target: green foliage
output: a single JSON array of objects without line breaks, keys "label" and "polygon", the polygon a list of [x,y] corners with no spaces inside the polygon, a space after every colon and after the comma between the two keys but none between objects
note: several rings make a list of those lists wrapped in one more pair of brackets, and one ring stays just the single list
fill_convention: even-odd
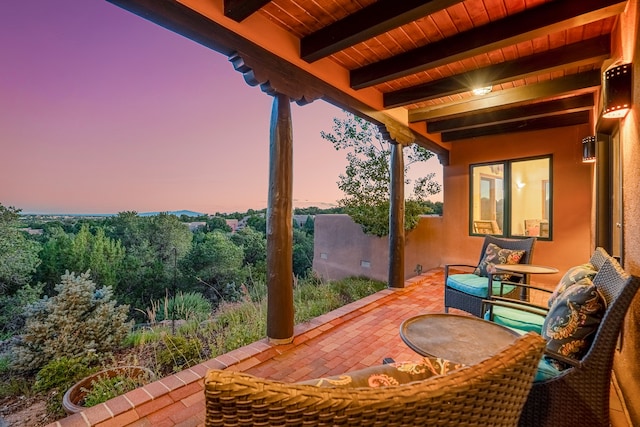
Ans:
[{"label": "green foliage", "polygon": [[58,294],[50,298],[46,297],[29,306],[24,332],[15,348],[15,367],[24,370],[39,369],[51,360],[66,356],[72,358],[83,357],[92,352],[101,353],[110,351],[118,347],[131,328],[131,324],[126,321],[128,306],[116,306],[116,301],[112,299],[111,287],[97,288],[87,272],[78,276],[73,273],[66,273],[55,288]]},{"label": "green foliage", "polygon": [[221,217],[216,216],[216,217],[211,218],[206,221],[206,230],[209,232],[216,230],[219,230],[225,232],[230,232],[232,231],[231,227],[227,224],[225,219]]},{"label": "green foliage", "polygon": [[256,302],[247,297],[243,301],[231,303],[227,302],[220,305],[217,312],[212,345],[214,354],[222,354],[264,338],[266,334],[266,306],[267,302],[266,298]]},{"label": "green foliage", "polygon": [[24,327],[25,319],[25,306],[36,302],[40,297],[42,293],[43,285],[40,284],[33,286],[26,284],[13,295],[0,295],[0,338],[13,336],[19,332]]},{"label": "green foliage", "polygon": [[180,319],[188,321],[192,321],[201,322],[207,319],[211,316],[213,309],[211,302],[205,298],[202,294],[195,292],[178,292],[176,297],[166,298],[158,303],[159,308],[156,317],[156,321],[175,319]]},{"label": "green foliage", "polygon": [[124,340],[123,342],[123,346],[128,347],[140,347],[145,345],[145,344],[158,342],[162,340],[163,336],[162,332],[152,328],[142,328],[130,332]]},{"label": "green foliage", "polygon": [[293,274],[299,277],[306,277],[311,270],[313,261],[314,247],[314,237],[299,229],[293,229]]},{"label": "green foliage", "polygon": [[6,208],[0,203],[0,294],[12,295],[21,287],[30,282],[32,276],[40,262],[38,254],[41,248],[39,244],[34,241],[28,239],[26,234],[20,230],[18,218],[20,210],[13,207]]},{"label": "green foliage", "polygon": [[167,334],[163,340],[165,348],[161,349],[158,353],[157,357],[161,372],[176,372],[200,363],[201,359],[202,343],[196,338],[188,338],[178,335],[172,336]]},{"label": "green foliage", "polygon": [[39,278],[47,283],[52,284],[66,271],[84,271],[91,270],[94,280],[104,286],[115,286],[118,282],[118,274],[121,270],[125,255],[125,251],[120,242],[107,236],[103,227],[95,227],[95,233],[91,232],[89,224],[83,224],[75,235],[67,234],[60,228],[50,229],[50,235],[43,249],[43,263]]},{"label": "green foliage", "polygon": [[92,381],[90,387],[82,391],[86,391],[82,404],[85,407],[91,407],[128,392],[148,383],[150,379],[147,374],[141,373],[138,375],[131,375],[124,373],[110,377],[109,375],[99,376],[97,380]]},{"label": "green foliage", "polygon": [[205,234],[201,242],[196,243],[181,264],[181,269],[193,286],[200,286],[205,295],[215,301],[225,300],[232,301],[239,298],[239,284],[243,282],[246,277],[246,272],[243,268],[243,260],[244,256],[242,248],[235,245],[227,234],[217,231]]},{"label": "green foliage", "polygon": [[[321,137],[332,143],[336,150],[346,150],[348,164],[344,173],[339,176],[338,187],[346,195],[339,203],[357,224],[361,224],[366,233],[383,236],[388,234],[388,228],[390,188],[390,144],[384,139],[377,126],[349,113],[345,119],[334,118],[333,133],[321,132]],[[414,181],[413,192],[407,200],[422,201],[429,195],[436,194],[441,191],[441,185],[434,181],[435,174],[431,173]],[[433,153],[414,143],[407,151],[403,150],[405,161],[404,175],[406,184],[411,183],[406,177],[407,172],[413,163],[425,161],[432,157]],[[412,229],[417,223],[417,215],[424,212],[416,213],[415,209],[405,209],[405,229]]]},{"label": "green foliage", "polygon": [[251,265],[255,267],[260,266],[266,262],[266,238],[264,234],[256,230],[250,226],[247,226],[230,236],[232,242],[243,249],[244,258],[243,259],[243,265]]},{"label": "green foliage", "polygon": [[87,358],[70,358],[64,356],[50,361],[37,373],[35,382],[33,386],[34,391],[39,392],[46,392],[55,388],[63,392],[74,384],[74,383],[96,371],[96,368],[90,368],[88,363]]}]

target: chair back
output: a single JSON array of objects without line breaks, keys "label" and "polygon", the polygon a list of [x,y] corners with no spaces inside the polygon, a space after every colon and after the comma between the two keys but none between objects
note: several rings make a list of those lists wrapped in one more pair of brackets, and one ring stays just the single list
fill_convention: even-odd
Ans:
[{"label": "chair back", "polygon": [[525,252],[519,263],[522,264],[530,264],[533,256],[533,251],[536,240],[536,238],[532,237],[521,239],[511,239],[503,238],[487,235],[484,240],[478,263],[479,264],[484,256],[488,245],[492,243],[504,249],[515,250],[524,250]]},{"label": "chair back", "polygon": [[206,426],[271,425],[348,425],[369,426],[378,425],[391,426],[424,425],[468,426],[475,425],[516,426],[531,386],[545,343],[539,335],[531,333],[517,339],[513,344],[495,355],[475,365],[459,369],[448,374],[393,386],[347,388],[292,384],[258,378],[244,373],[210,369],[205,378]]},{"label": "chair back", "polygon": [[599,270],[592,281],[607,301],[607,308],[593,339],[592,344],[577,366],[566,369],[559,375],[548,380],[535,383],[523,410],[519,426],[544,427],[610,426],[609,413],[610,385],[615,349],[624,319],[634,297],[640,287],[640,278],[627,274],[615,259],[609,255],[601,248],[597,248],[589,262]]}]

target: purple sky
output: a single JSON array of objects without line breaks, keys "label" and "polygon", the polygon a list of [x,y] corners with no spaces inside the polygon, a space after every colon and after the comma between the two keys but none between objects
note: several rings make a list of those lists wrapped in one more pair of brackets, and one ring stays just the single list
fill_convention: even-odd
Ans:
[{"label": "purple sky", "polygon": [[[263,208],[267,205],[269,126],[272,98],[244,81],[224,56],[102,0],[4,0],[0,18],[0,203],[30,212],[71,213],[115,213],[127,210],[142,212],[186,209],[206,213],[242,211]],[[332,117],[345,117],[341,110],[321,100],[303,107],[292,104],[294,132],[294,207],[314,206],[329,207],[343,196],[336,186],[339,174],[344,172],[346,152],[336,152],[330,143],[320,138],[320,131],[331,131]],[[422,173],[435,170],[442,174],[436,160],[420,167]]]}]

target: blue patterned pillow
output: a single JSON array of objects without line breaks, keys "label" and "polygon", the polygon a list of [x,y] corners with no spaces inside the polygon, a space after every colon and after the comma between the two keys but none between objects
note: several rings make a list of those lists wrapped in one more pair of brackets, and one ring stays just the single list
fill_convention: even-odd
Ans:
[{"label": "blue patterned pillow", "polygon": [[[604,299],[590,279],[585,277],[569,287],[557,297],[550,308],[543,324],[542,335],[547,341],[547,348],[568,357],[579,360],[587,353],[607,307]],[[556,361],[550,360],[560,368],[565,368]]]},{"label": "blue patterned pillow", "polygon": [[[504,249],[492,243],[489,243],[486,248],[484,256],[474,272],[477,276],[487,277],[489,273],[496,273],[495,264],[518,264],[526,252],[523,250],[514,250]],[[494,280],[508,280],[512,276],[508,274],[504,274],[500,275],[494,275]]]},{"label": "blue patterned pillow", "polygon": [[570,286],[580,281],[585,278],[592,280],[598,272],[593,265],[589,263],[578,265],[570,268],[561,279],[548,301],[548,306],[551,307],[556,298]]}]

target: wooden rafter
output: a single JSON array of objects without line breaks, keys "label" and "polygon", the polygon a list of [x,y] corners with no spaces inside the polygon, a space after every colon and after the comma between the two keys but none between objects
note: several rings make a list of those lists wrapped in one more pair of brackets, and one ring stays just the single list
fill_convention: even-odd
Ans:
[{"label": "wooden rafter", "polygon": [[477,128],[485,126],[550,116],[568,112],[589,111],[595,104],[593,94],[584,94],[575,96],[555,100],[485,112],[480,112],[459,117],[432,121],[427,122],[427,128],[429,133],[448,132],[458,130]]},{"label": "wooden rafter", "polygon": [[464,0],[379,0],[374,3],[301,39],[300,47],[301,58],[308,62],[312,62],[332,54],[345,48],[426,16],[463,1]]},{"label": "wooden rafter", "polygon": [[616,0],[557,0],[507,17],[444,39],[362,67],[350,72],[350,84],[352,88],[360,89],[453,62],[465,59],[571,27],[603,19],[621,13],[626,5],[626,1]]},{"label": "wooden rafter", "polygon": [[259,10],[263,6],[270,2],[270,0],[224,0],[224,15],[238,22],[240,22]]},{"label": "wooden rafter", "polygon": [[536,130],[576,125],[589,123],[590,115],[590,111],[580,111],[549,117],[543,117],[518,121],[463,130],[447,132],[443,132],[441,136],[443,141],[451,142],[463,139],[468,139],[476,137]]},{"label": "wooden rafter", "polygon": [[589,64],[600,63],[610,55],[610,35],[604,35],[547,51],[456,75],[384,94],[384,106],[388,108],[406,105],[468,91],[476,87],[500,84],[509,81],[522,79],[535,74],[552,72],[563,68],[583,66]]},{"label": "wooden rafter", "polygon": [[586,92],[595,90],[600,84],[600,70],[593,70],[539,83],[534,85],[528,85],[500,91],[487,96],[439,108],[426,108],[409,111],[409,122],[415,122],[438,119],[476,112],[480,110],[493,108],[496,109],[509,105],[526,102],[531,102],[541,98],[558,97],[573,92],[581,91]]}]

